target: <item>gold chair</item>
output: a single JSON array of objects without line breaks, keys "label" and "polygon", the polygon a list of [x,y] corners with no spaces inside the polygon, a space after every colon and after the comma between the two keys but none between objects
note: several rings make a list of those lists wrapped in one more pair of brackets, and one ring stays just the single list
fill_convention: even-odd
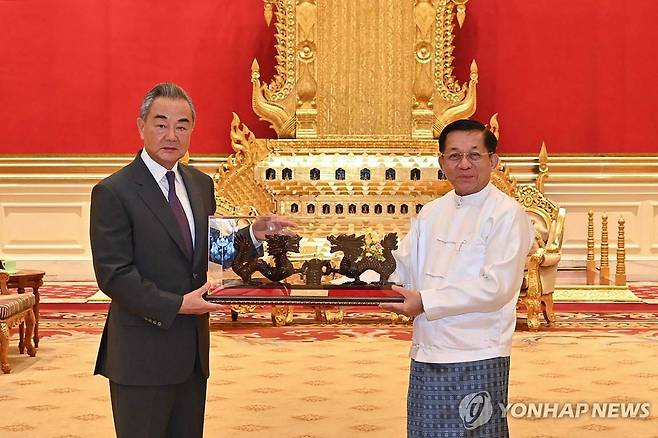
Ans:
[{"label": "gold chair", "polygon": [[527,308],[527,320],[529,329],[536,330],[541,326],[538,317],[540,308],[549,326],[554,324],[556,319],[553,308],[553,295],[559,262],[561,258],[561,249],[563,237],[563,230],[566,213],[565,209],[558,206],[535,187],[529,186],[521,186],[517,188],[516,199],[522,204],[534,225],[535,233],[534,244],[526,266],[526,273],[522,287],[519,303]]},{"label": "gold chair", "polygon": [[527,322],[529,330],[537,330],[540,326],[539,315],[540,309],[549,326],[554,324],[556,320],[553,308],[553,294],[557,273],[558,264],[561,258],[561,250],[566,209],[560,207],[543,194],[544,182],[548,175],[546,163],[545,146],[542,146],[542,151],[540,155],[540,174],[536,181],[535,186],[525,185],[517,185],[516,180],[511,177],[508,168],[501,164],[498,169],[492,172],[492,183],[502,191],[515,198],[524,208],[534,226],[535,232],[535,237],[533,246],[526,262],[526,267],[517,307],[525,307],[527,311]]},{"label": "gold chair", "polygon": [[36,350],[32,343],[32,336],[36,321],[33,309],[36,301],[33,293],[11,294],[7,286],[10,276],[6,271],[0,270],[0,367],[4,373],[10,373],[11,368],[8,362],[8,349],[10,337],[10,329],[24,321],[26,326],[26,332],[23,340],[24,345],[19,342],[19,352],[22,354],[25,348],[28,355],[32,357],[36,356]]}]

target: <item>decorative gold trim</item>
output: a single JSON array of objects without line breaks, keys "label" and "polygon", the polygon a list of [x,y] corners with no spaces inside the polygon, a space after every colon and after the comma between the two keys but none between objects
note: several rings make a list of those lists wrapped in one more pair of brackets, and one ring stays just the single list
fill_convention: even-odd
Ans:
[{"label": "decorative gold trim", "polygon": [[478,79],[478,73],[476,61],[472,61],[470,69],[470,79],[468,84],[460,85],[453,74],[454,68],[453,62],[454,20],[456,15],[460,28],[465,17],[465,6],[468,0],[440,0],[436,7],[434,45],[434,88],[440,100],[435,98],[433,108],[434,113],[433,132],[433,137],[437,138],[443,128],[452,121],[462,118],[467,118],[474,114],[476,109],[476,87]]},{"label": "decorative gold trim", "polygon": [[440,115],[436,117],[437,109],[435,105],[435,120],[433,126],[434,139],[438,137],[445,126],[453,121],[464,118],[468,118],[474,114],[476,110],[476,99],[477,97],[476,88],[478,80],[478,69],[475,60],[473,60],[470,69],[470,79],[468,86],[464,85],[465,95],[464,99],[455,103],[447,108],[441,111]]},{"label": "decorative gold trim", "polygon": [[273,14],[272,1],[270,0],[264,0],[264,16],[267,26],[270,27],[272,19]]},{"label": "decorative gold trim", "polygon": [[299,69],[299,77],[297,83],[297,103],[296,118],[297,122],[296,133],[296,138],[314,138],[318,137],[317,128],[317,117],[318,113],[316,101],[317,89],[316,53],[317,13],[316,0],[299,0],[296,13],[298,34],[300,42],[297,51],[297,62]]},{"label": "decorative gold trim", "polygon": [[296,119],[294,113],[294,109],[287,108],[282,105],[269,100],[265,96],[266,85],[261,85],[260,79],[259,65],[255,59],[252,64],[252,108],[261,120],[269,121],[271,123],[270,127],[275,130],[279,138],[293,138],[295,134],[295,127]]},{"label": "decorative gold trim", "polygon": [[[435,22],[435,65],[434,76],[435,88],[439,93],[442,99],[454,103],[463,100],[466,95],[466,87],[459,84],[456,78],[453,74],[454,67],[453,63],[454,37],[454,26],[453,21],[455,17],[455,5],[453,0],[440,0],[436,9]],[[416,2],[424,2],[420,0]]]},{"label": "decorative gold trim", "polygon": [[233,117],[231,125],[231,134],[232,146],[236,153],[228,157],[226,162],[220,165],[214,177],[216,202],[217,206],[216,213],[228,215],[254,215],[273,212],[275,207],[275,200],[260,183],[254,179],[254,169],[257,163],[268,155],[267,141],[256,139],[251,131],[241,122],[237,114],[233,113]]},{"label": "decorative gold trim", "polygon": [[491,117],[488,125],[486,125],[491,132],[493,133],[496,138],[496,139],[500,140],[500,126],[498,120],[498,113],[494,113]]},{"label": "decorative gold trim", "polygon": [[469,0],[452,0],[452,1],[457,7],[457,18],[460,29],[463,26],[466,16],[466,4]]},{"label": "decorative gold trim", "polygon": [[[267,21],[267,8],[275,7],[275,25],[276,31],[275,36],[277,43],[275,47],[277,53],[275,57],[277,63],[274,68],[276,72],[270,84],[260,84],[260,70],[256,58],[252,64],[252,106],[255,113],[263,120],[270,122],[272,127],[276,132],[279,138],[295,138],[296,118],[295,111],[297,102],[295,94],[296,68],[297,58],[295,54],[297,50],[296,32],[295,1],[291,0],[269,0],[265,2],[266,19]],[[305,0],[301,3],[306,3],[310,0]]]},{"label": "decorative gold trim", "polygon": [[432,126],[434,119],[432,110],[434,89],[432,81],[432,46],[431,42],[434,19],[436,11],[430,0],[416,0],[414,7],[415,31],[416,31],[415,56],[412,105],[412,138],[432,138]]},{"label": "decorative gold trim", "polygon": [[[505,193],[509,196],[513,198],[517,198],[517,180],[511,176],[510,168],[500,159],[496,171],[491,172],[491,181],[497,188]],[[530,200],[530,205],[532,202]]]},{"label": "decorative gold trim", "polygon": [[[78,156],[64,155],[41,156],[28,155],[0,156],[0,187],[13,189],[19,186],[48,186],[84,190],[130,163],[134,158],[134,154],[99,155]],[[553,192],[576,185],[608,187],[608,190],[640,190],[644,193],[655,193],[655,188],[658,183],[658,156],[613,156],[565,155],[550,156],[550,187]],[[346,143],[350,149],[359,148],[360,152],[379,154],[383,157],[392,154],[398,156],[417,152],[423,155],[435,153],[438,147],[435,140],[424,140],[397,139],[393,142],[383,140],[351,139]],[[537,174],[537,155],[514,154],[501,156],[519,184],[534,184]],[[192,149],[189,164],[211,176],[217,172],[217,168],[227,161],[227,155],[194,154]],[[299,154],[304,151],[329,154],[343,151],[340,139],[325,139],[314,144],[309,140],[296,140]],[[289,149],[293,140],[264,140],[274,153],[282,153]]]},{"label": "decorative gold trim", "polygon": [[263,89],[264,97],[269,101],[281,101],[291,94],[295,85],[296,64],[294,54],[297,50],[296,43],[295,23],[296,19],[295,14],[296,10],[295,5],[295,0],[271,0],[270,4],[274,6],[276,10],[275,15],[275,25],[276,31],[275,35],[276,43],[275,48],[277,53],[275,57],[277,63],[274,68],[276,72],[271,83],[264,86]]}]

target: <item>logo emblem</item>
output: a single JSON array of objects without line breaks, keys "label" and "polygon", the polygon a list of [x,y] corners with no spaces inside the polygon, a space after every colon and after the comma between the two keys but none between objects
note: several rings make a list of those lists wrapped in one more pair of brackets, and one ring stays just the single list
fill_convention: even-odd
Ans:
[{"label": "logo emblem", "polygon": [[459,413],[466,430],[472,430],[486,423],[492,418],[493,408],[491,401],[491,397],[488,391],[481,391],[478,392],[467,394],[461,401],[459,405]]}]

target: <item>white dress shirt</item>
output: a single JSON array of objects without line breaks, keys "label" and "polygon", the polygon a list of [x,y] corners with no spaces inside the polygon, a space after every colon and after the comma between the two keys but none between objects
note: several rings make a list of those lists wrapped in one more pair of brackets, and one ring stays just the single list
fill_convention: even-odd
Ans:
[{"label": "white dress shirt", "polygon": [[[171,170],[175,173],[175,182],[176,194],[180,201],[189,224],[193,247],[195,244],[195,231],[194,218],[189,198],[187,192],[185,184],[178,170],[178,163],[176,163]],[[159,186],[168,203],[169,185],[166,175],[167,169],[152,159],[144,148],[141,153],[141,157],[150,172]]]},{"label": "white dress shirt", "polygon": [[459,196],[453,191],[425,205],[412,224],[409,232],[395,252],[397,281],[412,289],[420,291],[425,312],[415,318],[410,356],[419,362],[440,363],[467,362],[510,355],[512,338],[516,321],[516,305],[521,285],[526,257],[531,247],[534,234],[531,222],[520,204],[489,183],[482,191],[466,196]]}]

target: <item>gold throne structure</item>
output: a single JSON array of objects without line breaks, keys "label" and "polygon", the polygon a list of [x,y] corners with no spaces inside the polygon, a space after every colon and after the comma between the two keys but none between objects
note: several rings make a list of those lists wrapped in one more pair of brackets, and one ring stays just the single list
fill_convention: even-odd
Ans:
[{"label": "gold throne structure", "polygon": [[[254,215],[272,212],[293,218],[301,225],[296,231],[303,236],[300,259],[331,258],[326,235],[339,233],[362,234],[368,229],[380,234],[397,231],[401,238],[407,231],[410,221],[425,203],[448,192],[452,188],[441,172],[437,158],[437,139],[443,127],[455,120],[470,117],[476,109],[477,64],[472,61],[469,80],[461,84],[453,74],[453,41],[456,29],[464,24],[467,0],[419,0],[402,2],[383,0],[364,2],[349,0],[264,0],[265,21],[276,29],[276,74],[269,83],[261,83],[258,60],[252,63],[252,106],[256,114],[274,129],[278,139],[259,139],[234,115],[231,127],[232,154],[215,175],[217,215]],[[290,315],[280,315],[279,323],[289,323]],[[491,122],[494,133],[499,134],[495,115]]]},{"label": "gold throne structure", "polygon": [[260,118],[269,123],[278,135],[278,139],[257,139],[234,114],[231,137],[234,152],[216,174],[217,214],[258,214],[273,212],[295,218],[301,223],[302,257],[329,257],[329,246],[324,238],[327,234],[360,232],[368,227],[380,232],[406,232],[410,220],[425,203],[451,190],[438,165],[436,139],[444,126],[454,120],[471,116],[476,108],[477,65],[472,62],[469,82],[460,84],[453,74],[453,31],[465,21],[467,0],[419,0],[412,2],[333,0],[264,0],[265,20],[276,28],[276,74],[270,83],[261,83],[258,61],[252,63],[253,109]]}]

